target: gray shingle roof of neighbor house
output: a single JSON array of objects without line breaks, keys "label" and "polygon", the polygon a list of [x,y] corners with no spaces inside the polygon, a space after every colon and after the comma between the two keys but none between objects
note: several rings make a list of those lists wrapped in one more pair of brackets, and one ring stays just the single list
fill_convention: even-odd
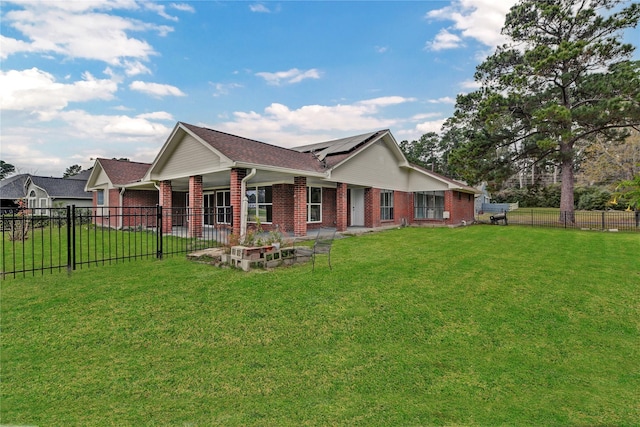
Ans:
[{"label": "gray shingle roof of neighbor house", "polygon": [[24,185],[30,174],[19,174],[4,179],[0,181],[0,199],[9,199],[13,200],[25,197],[25,190]]},{"label": "gray shingle roof of neighbor house", "polygon": [[324,172],[324,167],[312,154],[281,147],[262,142],[217,131],[180,122],[180,124],[225,156],[233,161],[242,163],[269,166],[313,172]]},{"label": "gray shingle roof of neighbor house", "polygon": [[92,199],[92,193],[84,191],[86,179],[76,179],[60,178],[36,176],[30,176],[29,178],[33,184],[41,188],[46,191],[49,197],[58,198],[88,199]]},{"label": "gray shingle roof of neighbor house", "polygon": [[97,160],[100,164],[104,172],[105,172],[114,186],[124,185],[140,181],[145,175],[151,165],[152,164],[113,159],[98,158]]}]

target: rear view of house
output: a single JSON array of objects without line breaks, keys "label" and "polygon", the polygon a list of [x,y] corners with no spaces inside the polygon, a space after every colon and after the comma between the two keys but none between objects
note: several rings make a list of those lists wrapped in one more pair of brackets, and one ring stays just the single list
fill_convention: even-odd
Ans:
[{"label": "rear view of house", "polygon": [[[163,231],[167,233],[177,226],[188,227],[190,236],[201,236],[206,227],[225,227],[240,237],[246,232],[247,226],[259,220],[264,229],[277,229],[302,237],[315,228],[332,227],[344,232],[348,227],[374,228],[388,226],[430,224],[455,225],[474,219],[474,188],[418,167],[409,163],[388,129],[289,149],[201,127],[179,122],[151,164],[98,159],[85,189],[94,193],[94,207],[104,209],[105,216],[101,223],[114,227],[128,226],[108,220],[109,208],[130,209],[158,204],[163,207]],[[189,216],[180,215],[180,209],[192,211]]]}]

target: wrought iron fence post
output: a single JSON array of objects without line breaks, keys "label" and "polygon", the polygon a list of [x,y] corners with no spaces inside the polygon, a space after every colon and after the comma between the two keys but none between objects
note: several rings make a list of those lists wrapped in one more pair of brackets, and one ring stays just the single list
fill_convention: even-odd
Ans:
[{"label": "wrought iron fence post", "polygon": [[605,211],[602,211],[601,216],[602,230],[605,230]]},{"label": "wrought iron fence post", "polygon": [[67,270],[70,275],[72,268],[72,255],[71,232],[72,227],[71,224],[71,206],[67,204],[66,209],[66,213],[67,235]]},{"label": "wrought iron fence post", "polygon": [[156,205],[156,223],[158,232],[156,238],[156,245],[157,251],[156,256],[158,259],[162,259],[163,253],[163,214],[161,205]]},{"label": "wrought iron fence post", "polygon": [[71,212],[72,236],[72,269],[76,271],[76,206],[72,204],[71,208]]}]

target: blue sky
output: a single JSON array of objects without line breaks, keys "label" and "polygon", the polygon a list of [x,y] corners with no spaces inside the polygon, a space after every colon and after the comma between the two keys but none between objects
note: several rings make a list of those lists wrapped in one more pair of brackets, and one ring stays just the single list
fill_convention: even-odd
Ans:
[{"label": "blue sky", "polygon": [[[513,0],[395,1],[308,2],[298,1],[177,1],[155,2],[131,0],[75,1],[1,1],[0,88],[2,96],[0,130],[0,159],[15,165],[19,172],[60,177],[69,165],[92,166],[94,157],[127,157],[134,161],[151,162],[178,120],[288,147],[389,128],[397,141],[418,139],[425,132],[439,130],[443,121],[452,114],[456,95],[476,89],[473,76],[475,68],[502,40],[500,30]],[[638,44],[640,29],[625,33],[625,41]]]}]

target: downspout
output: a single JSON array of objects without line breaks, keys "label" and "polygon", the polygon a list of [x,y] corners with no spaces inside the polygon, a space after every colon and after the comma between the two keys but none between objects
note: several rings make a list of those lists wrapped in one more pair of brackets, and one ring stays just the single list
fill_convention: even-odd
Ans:
[{"label": "downspout", "polygon": [[248,208],[248,199],[246,195],[246,184],[249,180],[255,176],[257,172],[256,168],[252,168],[249,174],[241,180],[241,195],[242,199],[241,208],[240,242],[244,241],[245,236],[246,236]]}]

